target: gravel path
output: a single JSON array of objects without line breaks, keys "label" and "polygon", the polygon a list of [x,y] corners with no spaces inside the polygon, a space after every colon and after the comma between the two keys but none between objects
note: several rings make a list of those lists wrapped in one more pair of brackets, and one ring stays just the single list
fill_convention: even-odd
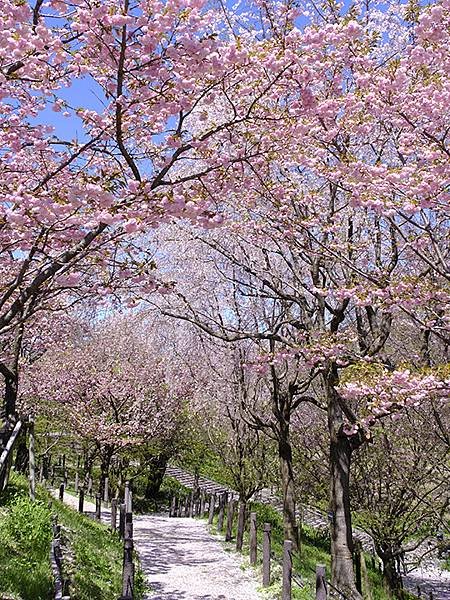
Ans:
[{"label": "gravel path", "polygon": [[450,600],[450,572],[439,568],[436,564],[430,564],[410,570],[404,578],[404,585],[407,590],[417,595],[419,588],[421,595],[434,600]]},{"label": "gravel path", "polygon": [[[170,518],[165,514],[137,516],[133,518],[133,536],[144,573],[151,591],[146,594],[145,600],[261,600],[262,596],[257,593],[258,584],[252,575],[252,571],[242,571],[239,555],[226,552],[221,542],[210,534],[204,521],[187,518]],[[63,501],[77,510],[78,498],[66,493]],[[84,509],[87,514],[95,514],[95,505],[85,500]],[[110,511],[102,507],[102,520],[109,524],[110,520]],[[53,491],[53,495],[57,497],[59,492]]]},{"label": "gravel path", "polygon": [[[429,597],[435,600],[450,600],[450,572],[441,568],[435,552],[419,566],[408,565],[407,574],[403,579],[404,587],[416,595],[420,589],[420,595]],[[327,515],[312,507],[303,507],[303,522],[312,527],[321,529],[329,527]],[[195,479],[192,474],[178,467],[168,466],[166,474],[176,479],[190,489],[194,486]],[[217,494],[228,492],[236,497],[237,493],[216,482],[200,477],[196,483],[203,489]],[[282,503],[269,489],[261,491],[258,495],[257,501],[272,505],[278,511],[282,512]],[[360,529],[354,528],[354,537],[362,542],[363,548],[370,553],[374,554],[374,543],[370,535]],[[411,558],[416,563],[417,554]]]},{"label": "gravel path", "polygon": [[146,596],[146,600],[260,600],[261,596],[257,592],[257,584],[250,573],[241,570],[239,556],[227,553],[221,543],[208,532],[205,522],[188,518],[170,518],[166,515],[138,516],[134,521],[134,537],[144,571],[152,591]]}]

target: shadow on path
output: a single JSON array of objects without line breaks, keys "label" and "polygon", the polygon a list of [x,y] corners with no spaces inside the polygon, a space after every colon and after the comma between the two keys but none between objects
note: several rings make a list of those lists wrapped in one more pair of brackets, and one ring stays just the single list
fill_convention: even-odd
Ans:
[{"label": "shadow on path", "polygon": [[258,585],[250,572],[246,572],[241,569],[239,556],[226,553],[220,542],[209,534],[206,524],[202,521],[188,518],[170,518],[164,514],[163,515],[137,516],[134,521],[134,538],[144,572],[151,590],[146,596],[146,600],[261,600],[257,590]]}]

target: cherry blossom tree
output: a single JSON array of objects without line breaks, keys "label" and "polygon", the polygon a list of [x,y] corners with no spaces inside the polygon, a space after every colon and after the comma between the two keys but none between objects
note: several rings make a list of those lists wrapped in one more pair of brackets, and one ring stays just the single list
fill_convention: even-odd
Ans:
[{"label": "cherry blossom tree", "polygon": [[193,397],[191,409],[204,433],[206,443],[226,469],[230,485],[239,493],[240,499],[245,505],[252,496],[276,479],[277,467],[275,445],[252,417],[250,410],[257,403],[256,398],[261,395],[261,382],[259,377],[244,367],[249,350],[244,344],[235,347],[202,335],[202,372],[196,377],[196,381],[201,383]]},{"label": "cherry blossom tree", "polygon": [[[214,197],[224,189],[232,190],[240,179],[238,166],[257,151],[232,140],[235,128],[244,134],[251,121],[265,118],[257,112],[259,101],[243,93],[252,77],[259,99],[269,94],[275,76],[258,67],[260,59],[273,50],[259,42],[259,51],[247,47],[253,36],[247,36],[237,41],[234,18],[197,0],[165,3],[143,0],[131,4],[129,0],[81,1],[74,4],[63,0],[37,1],[33,4],[8,0],[3,4],[0,63],[2,124],[0,128],[1,154],[1,263],[0,332],[2,336],[19,327],[16,339],[20,340],[20,324],[66,291],[72,299],[74,287],[87,289],[101,299],[123,282],[149,290],[154,289],[153,263],[137,240],[138,234],[175,217],[190,219],[207,227],[216,226],[221,220],[215,213]],[[63,135],[64,127],[42,123],[66,118],[76,125],[76,132]],[[8,387],[10,379],[17,379],[14,365],[3,364],[2,371]],[[99,98],[94,108],[88,92],[90,88]],[[7,412],[14,412],[14,397],[10,394]]]},{"label": "cherry blossom tree", "polygon": [[437,421],[430,402],[422,402],[420,406],[407,408],[402,415],[398,414],[380,421],[377,426],[378,432],[370,448],[366,446],[356,457],[352,487],[352,493],[361,525],[373,537],[377,553],[382,560],[384,577],[389,588],[396,597],[402,597],[402,576],[419,564],[424,555],[436,552],[436,532],[448,530],[445,517],[449,501],[446,488],[449,473],[445,458],[448,451],[448,443],[441,436],[440,423],[446,423],[448,428],[448,409],[441,407]]},{"label": "cherry blossom tree", "polygon": [[[194,296],[181,284],[172,311],[211,334],[234,342],[244,338],[272,341],[272,346],[261,355],[260,365],[270,371],[287,359],[301,362],[304,379],[303,399],[323,407],[327,414],[330,441],[333,583],[350,595],[359,597],[354,585],[349,484],[352,453],[372,437],[369,426],[380,415],[425,398],[427,392],[446,394],[448,387],[444,376],[420,372],[422,357],[433,367],[446,355],[448,346],[448,269],[447,220],[448,138],[449,124],[444,102],[448,95],[448,79],[445,74],[448,57],[448,5],[444,2],[432,7],[398,7],[387,15],[376,5],[367,11],[357,4],[345,16],[328,13],[321,27],[311,24],[302,29],[293,27],[282,38],[285,45],[278,67],[287,69],[277,82],[278,97],[271,96],[266,106],[274,118],[265,124],[263,145],[271,152],[247,162],[239,197],[231,194],[229,203],[224,202],[223,214],[227,223],[217,236],[197,234],[215,256],[216,270],[223,282],[231,282],[231,292],[217,291],[209,305],[202,294],[211,294],[211,282],[201,280]],[[380,381],[388,401],[385,407],[380,388],[371,390],[378,400],[360,404],[353,402],[345,385],[344,371],[353,365],[370,365],[392,375]],[[412,361],[407,352],[410,339],[418,335],[423,339],[420,354]],[[403,352],[393,351],[393,328],[404,328]],[[256,310],[258,318],[243,320],[235,315],[233,292],[237,298],[240,312]],[[403,378],[405,397],[396,404],[394,397]],[[415,364],[411,371],[400,368],[405,362]],[[264,321],[264,309],[276,318]],[[251,139],[261,141],[257,127]],[[423,393],[412,393],[418,385]]]},{"label": "cherry blossom tree", "polygon": [[[448,120],[449,2],[444,0],[429,6],[354,2],[348,9],[330,2],[319,10],[314,4],[298,11],[290,2],[263,2],[259,8],[260,28],[245,13],[225,14],[195,2],[161,4],[142,0],[135,6],[114,0],[89,5],[82,0],[68,11],[65,2],[55,0],[46,7],[39,1],[33,9],[8,1],[1,66],[6,88],[0,108],[14,126],[1,128],[4,211],[0,333],[16,330],[55,289],[90,281],[99,294],[110,293],[120,278],[127,283],[133,303],[157,287],[143,233],[177,216],[211,229],[224,220],[220,235],[196,233],[202,246],[182,279],[179,266],[165,267],[166,289],[174,288],[172,306],[166,310],[229,342],[252,340],[261,355],[252,367],[268,375],[272,395],[291,407],[310,402],[325,411],[329,433],[332,582],[351,598],[360,598],[354,583],[349,485],[352,454],[372,437],[371,428],[385,415],[446,391],[447,383],[436,367],[448,350]],[[83,140],[58,140],[30,119],[49,104],[81,119]],[[104,109],[72,106],[62,93],[62,86],[87,78],[100,88]],[[350,371],[370,367],[381,374],[368,391],[363,376],[352,389]],[[423,340],[417,365],[407,353],[409,340],[417,334]],[[393,348],[394,329],[406,331],[400,350]],[[203,279],[205,258],[215,275]],[[394,396],[401,387],[400,403]],[[423,393],[414,396],[414,385]]]},{"label": "cherry blossom tree", "polygon": [[101,486],[107,476],[112,458],[117,455],[150,442],[155,444],[171,438],[177,426],[183,404],[189,396],[190,390],[184,387],[179,377],[170,377],[171,370],[164,363],[165,355],[162,348],[130,319],[114,319],[102,324],[95,330],[85,332],[82,337],[74,338],[68,347],[49,350],[45,355],[26,371],[26,378],[21,389],[22,411],[45,415],[80,442],[91,446],[92,450],[88,460],[87,471],[95,458],[99,457],[101,465]]}]

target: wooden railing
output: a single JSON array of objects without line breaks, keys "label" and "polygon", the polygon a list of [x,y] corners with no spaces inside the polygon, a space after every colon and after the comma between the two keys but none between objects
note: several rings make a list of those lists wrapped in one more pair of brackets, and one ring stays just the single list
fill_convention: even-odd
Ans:
[{"label": "wooden railing", "polygon": [[5,444],[0,456],[0,492],[4,490],[8,482],[9,462],[12,456],[13,449],[22,428],[22,421],[18,420],[15,425]]},{"label": "wooden railing", "polygon": [[53,533],[51,545],[50,556],[51,567],[52,569],[54,581],[54,600],[70,600],[70,596],[64,593],[68,586],[68,580],[65,580],[63,574],[63,556],[61,544],[61,527],[57,522],[57,516],[54,514],[52,529]]},{"label": "wooden railing", "polygon": [[[208,524],[212,524],[215,515],[217,515],[217,532],[222,533],[225,529],[225,541],[235,541],[236,550],[242,551],[244,534],[248,515],[244,504],[236,500],[233,495],[226,492],[220,493],[209,493],[203,489],[198,488],[189,492],[172,497],[169,514],[170,517],[208,517]],[[254,567],[257,562],[257,554],[259,550],[262,555],[262,587],[268,587],[272,584],[271,569],[271,562],[277,562],[282,569],[282,585],[281,600],[291,600],[293,584],[301,588],[305,586],[305,581],[293,569],[293,541],[285,540],[283,544],[283,556],[278,558],[272,550],[271,535],[271,523],[263,523],[262,547],[257,544],[257,514],[253,512],[249,516],[249,542],[250,562]],[[315,571],[316,589],[315,600],[325,600],[329,597],[338,600],[349,600],[347,595],[327,581],[325,566],[318,564]],[[234,524],[237,515],[236,534],[234,538]]]},{"label": "wooden railing", "polygon": [[[122,593],[118,600],[133,600],[134,596],[135,567],[134,558],[133,524],[132,505],[132,494],[128,481],[125,486],[124,502],[120,504],[118,499],[114,498],[108,504],[108,497],[107,486],[103,496],[103,500],[104,504],[110,506],[110,526],[113,531],[118,531],[119,535],[123,541],[122,587]],[[78,511],[85,514],[85,494],[83,485],[78,485],[78,477],[75,481],[76,494],[78,494]],[[102,509],[102,497],[98,492],[94,497],[90,496],[95,502],[95,512],[88,514],[96,520],[101,521]],[[62,482],[59,488],[59,500],[64,502],[64,497],[67,481],[66,477],[66,482]],[[88,483],[88,488],[91,492],[92,483]],[[119,522],[117,528],[117,517],[119,517]]]}]

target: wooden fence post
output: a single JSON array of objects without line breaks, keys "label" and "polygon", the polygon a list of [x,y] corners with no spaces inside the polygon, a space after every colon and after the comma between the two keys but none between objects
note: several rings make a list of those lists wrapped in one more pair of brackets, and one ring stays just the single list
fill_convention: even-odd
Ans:
[{"label": "wooden fence post", "polygon": [[326,569],[325,565],[318,564],[316,567],[316,600],[326,600],[327,596],[326,579]]},{"label": "wooden fence post", "polygon": [[282,595],[282,600],[291,600],[292,594],[292,552],[293,544],[292,540],[285,540],[283,547],[283,572]]},{"label": "wooden fence post", "polygon": [[228,504],[227,510],[226,533],[225,537],[225,541],[231,541],[232,539],[232,535],[233,521],[235,505],[235,500],[231,499]]},{"label": "wooden fence post", "polygon": [[270,523],[264,523],[263,538],[263,586],[267,588],[270,584],[270,571],[271,549],[271,527]]},{"label": "wooden fence post", "polygon": [[122,576],[122,595],[120,600],[132,600],[134,595],[134,575],[133,552],[133,542],[132,538],[126,538],[124,542],[123,575]]},{"label": "wooden fence post", "polygon": [[246,508],[245,503],[241,501],[239,504],[238,521],[237,527],[236,546],[236,551],[242,551],[244,535],[245,526]]},{"label": "wooden fence post", "polygon": [[120,505],[119,520],[119,534],[121,538],[125,538],[125,520],[126,508],[125,503],[121,503]]},{"label": "wooden fence post", "polygon": [[169,517],[175,517],[176,515],[176,511],[177,505],[176,507],[177,501],[177,499],[175,495],[173,495],[171,504],[169,512]]},{"label": "wooden fence post", "polygon": [[109,499],[109,478],[107,477],[105,477],[104,484],[104,496],[103,498],[105,503],[108,503]]},{"label": "wooden fence post", "polygon": [[362,582],[361,561],[361,557],[362,549],[360,540],[354,540],[354,549],[353,556],[354,560],[355,576],[355,581],[356,587],[359,593],[362,594]]},{"label": "wooden fence post", "polygon": [[255,512],[250,513],[250,530],[249,535],[250,557],[250,564],[255,566],[257,561],[257,516]]},{"label": "wooden fence post", "polygon": [[130,488],[128,480],[125,486],[125,502],[120,507],[120,527],[123,533],[124,543],[123,575],[122,584],[122,596],[120,600],[133,600],[134,594],[134,580],[135,570],[133,560],[133,532],[132,509],[132,492]]},{"label": "wooden fence post", "polygon": [[128,505],[126,506],[125,523],[125,539],[128,538],[133,538],[133,529],[132,506],[132,493],[130,490],[128,498]]},{"label": "wooden fence post", "polygon": [[117,502],[118,502],[116,498],[111,499],[111,528],[114,532],[116,530],[117,520]]},{"label": "wooden fence post", "polygon": [[95,497],[96,502],[95,503],[95,508],[96,506],[95,513],[95,517],[99,522],[101,519],[101,497],[100,493],[97,493]]},{"label": "wooden fence post", "polygon": [[64,590],[68,581],[63,580],[62,573],[62,560],[61,541],[60,536],[61,532],[61,528],[57,523],[57,517],[55,514],[52,519],[52,537],[50,553],[50,562],[54,580],[54,595],[51,596],[56,600],[60,599],[63,600],[64,596]]},{"label": "wooden fence post", "polygon": [[84,490],[83,486],[81,486],[79,492],[79,504],[78,509],[80,513],[83,513],[84,507]]},{"label": "wooden fence post", "polygon": [[62,501],[63,501],[64,497],[64,490],[65,486],[64,483],[61,483],[59,489],[59,500]]},{"label": "wooden fence post", "polygon": [[35,499],[35,447],[34,424],[34,419],[30,417],[29,422],[29,490],[30,498],[33,502]]},{"label": "wooden fence post", "polygon": [[215,507],[215,501],[216,497],[215,493],[210,494],[209,507],[209,511],[208,524],[210,525],[213,523]]}]

